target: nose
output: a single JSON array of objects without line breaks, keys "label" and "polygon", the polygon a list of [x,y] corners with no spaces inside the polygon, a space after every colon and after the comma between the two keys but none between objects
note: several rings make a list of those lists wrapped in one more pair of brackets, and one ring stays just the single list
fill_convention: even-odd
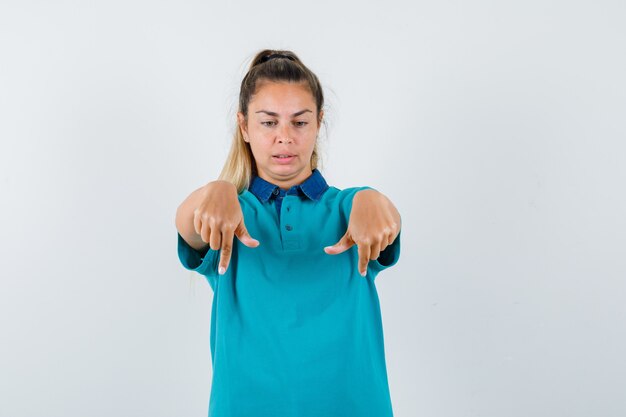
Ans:
[{"label": "nose", "polygon": [[291,143],[292,141],[290,134],[289,124],[283,124],[280,128],[277,133],[278,135],[278,141],[281,143]]}]

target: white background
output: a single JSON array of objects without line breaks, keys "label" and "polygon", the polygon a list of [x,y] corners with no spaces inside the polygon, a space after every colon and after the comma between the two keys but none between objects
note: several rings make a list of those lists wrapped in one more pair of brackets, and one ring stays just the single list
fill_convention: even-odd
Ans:
[{"label": "white background", "polygon": [[291,49],[319,76],[326,90],[328,131],[323,140],[324,176],[338,188],[369,185],[390,196],[403,216],[402,253],[399,263],[376,278],[383,315],[389,380],[396,417],[541,417],[570,416],[621,417],[626,415],[626,286],[625,155],[626,121],[626,7],[622,1],[434,1],[336,2],[64,1],[2,1],[0,8],[0,229],[2,233],[0,267],[0,413],[1,417],[204,416],[207,412],[211,373],[209,342],[211,290],[202,276],[184,269],[176,256],[175,209],[190,192],[218,176],[231,141],[239,84],[253,55],[262,48]]}]

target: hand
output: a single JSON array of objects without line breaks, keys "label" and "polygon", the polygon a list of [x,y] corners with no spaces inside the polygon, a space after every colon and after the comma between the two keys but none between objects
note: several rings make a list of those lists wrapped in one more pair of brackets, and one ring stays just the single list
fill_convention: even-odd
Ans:
[{"label": "hand", "polygon": [[243,244],[249,247],[256,247],[261,243],[250,236],[245,225],[236,187],[230,182],[219,180],[211,182],[204,186],[203,191],[204,196],[200,204],[194,211],[194,228],[205,243],[209,243],[210,248],[214,250],[221,250],[218,272],[224,274],[229,264],[232,252],[233,236],[237,237]]},{"label": "hand", "polygon": [[400,214],[390,200],[378,191],[371,189],[358,191],[354,197],[347,230],[343,237],[334,245],[323,248],[327,254],[339,254],[356,244],[358,248],[359,259],[358,264],[358,269],[362,277],[366,275],[368,261],[377,259],[382,251],[389,245],[393,243],[401,228],[401,221]]}]

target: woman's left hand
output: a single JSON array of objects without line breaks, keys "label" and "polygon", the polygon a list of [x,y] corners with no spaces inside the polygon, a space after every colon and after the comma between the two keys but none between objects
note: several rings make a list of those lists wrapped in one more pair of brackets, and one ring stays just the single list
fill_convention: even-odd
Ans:
[{"label": "woman's left hand", "polygon": [[368,261],[377,259],[382,251],[394,242],[401,229],[401,218],[397,209],[388,198],[376,190],[366,189],[357,192],[354,196],[347,230],[343,237],[334,245],[323,248],[327,254],[339,254],[356,244],[358,248],[359,261],[358,269],[362,277],[366,275]]}]

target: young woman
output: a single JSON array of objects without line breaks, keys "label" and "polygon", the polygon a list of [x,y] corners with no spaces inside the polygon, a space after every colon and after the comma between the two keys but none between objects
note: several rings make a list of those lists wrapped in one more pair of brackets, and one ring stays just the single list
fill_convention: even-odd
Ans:
[{"label": "young woman", "polygon": [[206,277],[214,293],[212,309],[210,342],[213,372],[209,417],[387,417],[393,415],[386,371],[382,323],[375,279],[379,272],[397,262],[400,254],[400,215],[388,199],[369,187],[355,187],[342,190],[329,186],[318,169],[317,137],[323,117],[323,92],[317,77],[290,51],[264,50],[257,54],[241,84],[237,129],[229,155],[219,180],[195,191],[177,208],[178,257],[185,268],[196,271]]}]

